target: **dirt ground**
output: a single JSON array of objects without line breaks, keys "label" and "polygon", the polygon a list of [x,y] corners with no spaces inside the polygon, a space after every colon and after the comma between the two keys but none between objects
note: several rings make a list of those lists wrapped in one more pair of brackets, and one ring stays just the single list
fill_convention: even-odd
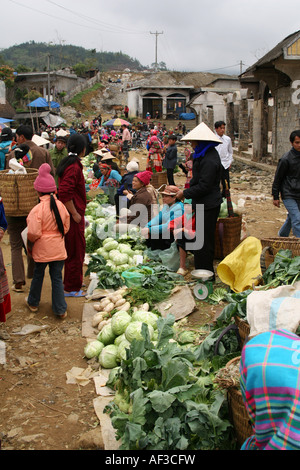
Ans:
[{"label": "dirt ground", "polygon": [[[93,406],[93,399],[97,397],[93,380],[86,387],[67,383],[66,374],[73,366],[87,369],[87,361],[84,357],[83,352],[86,341],[81,334],[83,306],[86,298],[68,298],[68,317],[64,320],[56,319],[51,310],[51,283],[47,272],[44,283],[40,308],[37,314],[31,313],[26,306],[24,300],[29,291],[30,281],[25,286],[25,293],[16,293],[11,290],[12,310],[3,326],[10,337],[5,341],[6,349],[6,364],[0,366],[0,390],[1,402],[0,425],[1,450],[71,450],[103,448],[100,425]],[[276,235],[285,218],[285,210],[275,208],[270,197],[270,186],[274,173],[266,174],[249,168],[245,174],[252,177],[247,179],[240,167],[232,171],[232,198],[235,203],[246,195],[266,195],[266,200],[256,200],[246,199],[244,219],[247,225],[247,233],[258,238]],[[197,310],[190,315],[189,322],[202,325],[212,321],[219,309],[205,302],[199,302]],[[12,285],[10,257],[10,247],[7,234],[1,244],[11,287]],[[15,334],[23,327],[28,324],[42,327],[41,331],[24,335]],[[184,185],[184,177],[177,175],[176,180],[179,185]],[[258,191],[256,184],[258,179],[262,189]]]}]

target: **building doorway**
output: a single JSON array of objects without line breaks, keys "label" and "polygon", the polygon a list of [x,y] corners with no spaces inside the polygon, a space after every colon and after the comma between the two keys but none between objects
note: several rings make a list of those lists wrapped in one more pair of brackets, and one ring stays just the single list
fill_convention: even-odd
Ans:
[{"label": "building doorway", "polygon": [[153,93],[149,94],[148,94],[143,97],[143,118],[146,118],[146,114],[149,113],[151,117],[151,119],[161,119],[162,117],[162,112],[163,108],[162,103],[162,98],[160,95]]}]

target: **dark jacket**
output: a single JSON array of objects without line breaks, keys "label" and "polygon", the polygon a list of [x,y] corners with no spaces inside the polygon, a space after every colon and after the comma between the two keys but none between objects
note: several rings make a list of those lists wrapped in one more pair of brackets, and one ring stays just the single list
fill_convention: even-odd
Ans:
[{"label": "dark jacket", "polygon": [[291,199],[300,200],[300,153],[293,148],[285,154],[283,156],[279,161],[277,167],[272,187],[272,193],[274,200],[279,200],[279,195],[283,199]]},{"label": "dark jacket", "polygon": [[193,175],[190,181],[190,187],[184,190],[184,197],[187,199],[192,199],[193,204],[204,204],[204,209],[210,209],[215,208],[222,203],[222,198],[220,188],[220,182],[222,165],[219,154],[214,147],[207,151],[204,157],[193,159],[193,170],[192,168]]},{"label": "dark jacket", "polygon": [[125,189],[126,189],[134,193],[136,191],[133,191],[132,187],[132,183],[133,177],[139,172],[137,171],[133,171],[124,174],[120,183],[120,188],[118,188],[117,193],[118,195],[122,195],[124,190]]},{"label": "dark jacket", "polygon": [[163,167],[167,169],[173,169],[176,167],[177,161],[177,148],[176,144],[169,146],[166,151],[165,157],[163,161]]}]

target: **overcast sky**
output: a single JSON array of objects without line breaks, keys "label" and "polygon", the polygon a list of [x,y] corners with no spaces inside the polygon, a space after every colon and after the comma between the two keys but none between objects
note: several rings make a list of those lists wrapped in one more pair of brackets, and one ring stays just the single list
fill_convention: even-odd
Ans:
[{"label": "overcast sky", "polygon": [[299,0],[272,1],[267,0],[107,0],[6,0],[2,6],[1,37],[0,47],[4,49],[13,45],[31,41],[59,44],[69,44],[99,51],[122,52],[139,60],[142,65],[151,65],[155,60],[155,33],[162,33],[157,36],[157,62],[165,62],[167,67],[172,70],[184,71],[213,72],[230,74],[239,73],[241,60],[243,64],[243,71],[254,63],[287,36],[299,30],[300,24],[298,17]]}]

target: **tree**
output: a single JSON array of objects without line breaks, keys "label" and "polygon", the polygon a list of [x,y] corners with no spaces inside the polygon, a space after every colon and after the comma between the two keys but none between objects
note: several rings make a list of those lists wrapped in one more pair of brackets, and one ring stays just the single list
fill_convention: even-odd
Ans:
[{"label": "tree", "polygon": [[3,81],[4,81],[5,85],[7,88],[11,88],[13,87],[15,78],[14,73],[14,69],[7,65],[1,65],[0,68],[0,80]]}]

